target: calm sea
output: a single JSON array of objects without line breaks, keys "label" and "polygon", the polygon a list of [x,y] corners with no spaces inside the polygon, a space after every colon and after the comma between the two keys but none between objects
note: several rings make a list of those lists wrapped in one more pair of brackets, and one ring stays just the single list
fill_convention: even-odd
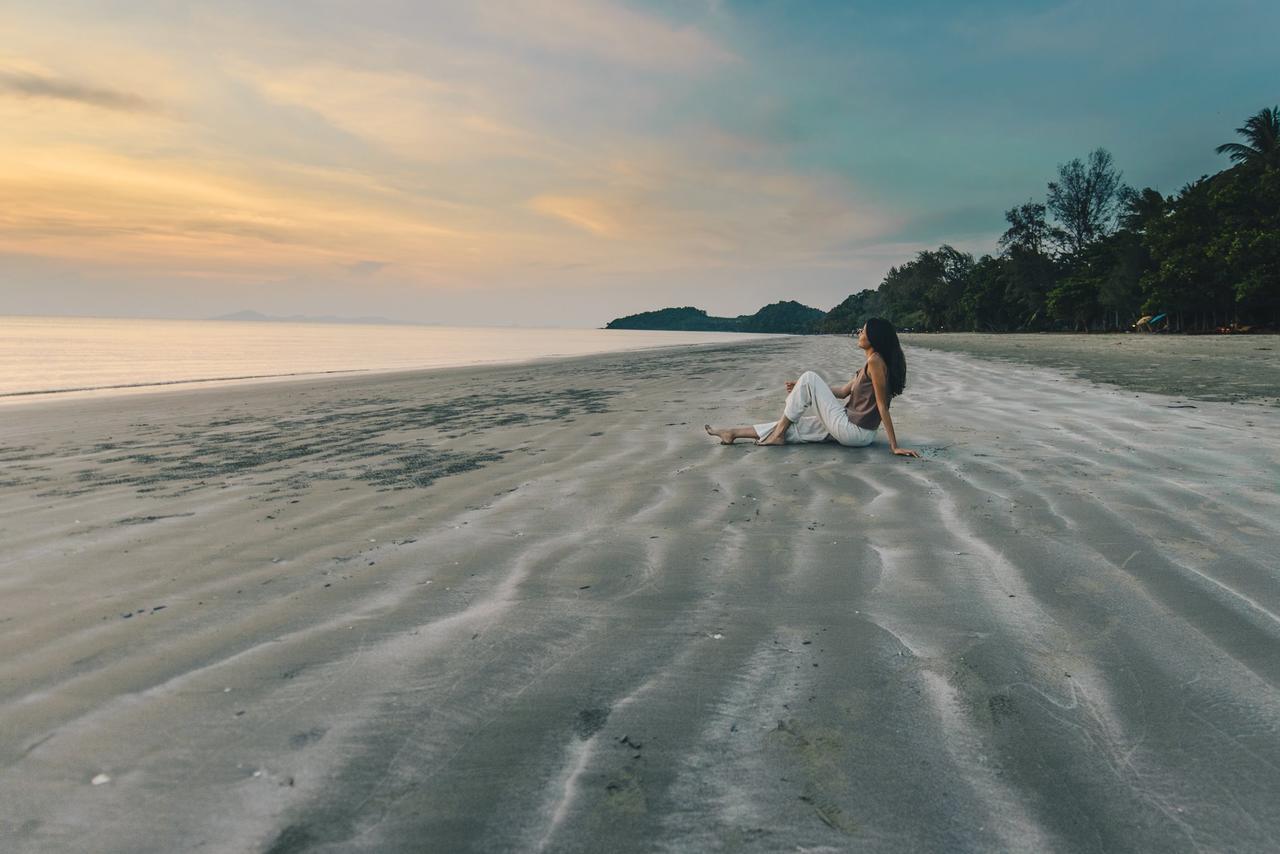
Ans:
[{"label": "calm sea", "polygon": [[473,328],[428,326],[0,316],[0,403],[14,403],[69,396],[131,394],[197,384],[208,385],[313,376],[341,372],[371,372],[517,362],[541,358],[770,337],[736,334],[570,329]]}]

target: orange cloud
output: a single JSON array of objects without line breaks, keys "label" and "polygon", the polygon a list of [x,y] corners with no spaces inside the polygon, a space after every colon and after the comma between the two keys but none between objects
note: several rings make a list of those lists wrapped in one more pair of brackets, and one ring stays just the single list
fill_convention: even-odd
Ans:
[{"label": "orange cloud", "polygon": [[374,208],[332,203],[332,199],[286,193],[177,162],[144,161],[85,148],[9,150],[0,165],[0,249],[69,257],[126,259],[153,264],[204,259],[215,265],[222,260],[258,261],[265,269],[389,255],[410,258],[415,254],[463,256],[456,246],[466,235],[452,228]]}]

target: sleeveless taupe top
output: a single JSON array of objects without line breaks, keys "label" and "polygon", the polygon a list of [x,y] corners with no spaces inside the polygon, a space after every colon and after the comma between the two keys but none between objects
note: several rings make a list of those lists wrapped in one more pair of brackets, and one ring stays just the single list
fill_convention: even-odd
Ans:
[{"label": "sleeveless taupe top", "polygon": [[865,429],[874,430],[879,427],[881,420],[876,401],[872,380],[865,364],[854,377],[852,390],[846,405],[846,411],[850,422]]}]

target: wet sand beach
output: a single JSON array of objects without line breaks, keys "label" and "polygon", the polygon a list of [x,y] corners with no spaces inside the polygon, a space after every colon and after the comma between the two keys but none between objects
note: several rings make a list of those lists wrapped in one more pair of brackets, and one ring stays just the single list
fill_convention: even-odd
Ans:
[{"label": "wet sand beach", "polygon": [[1280,405],[1280,336],[1269,334],[1235,335],[1113,334],[995,334],[947,333],[903,335],[905,345],[1056,368],[1084,379],[1150,393],[1226,402],[1249,401]]},{"label": "wet sand beach", "polygon": [[[717,446],[700,425],[759,423],[780,411],[783,381],[808,368],[845,380],[861,359],[848,339],[823,337],[587,357],[532,365],[344,378],[7,407],[0,415],[0,832],[4,852],[793,851],[1256,851],[1280,848],[1280,411],[1276,386],[1233,377],[1234,404],[1188,388],[1103,386],[1055,369],[910,345],[908,391],[892,408],[901,441],[924,452],[923,461],[892,457],[882,434],[871,448]],[[1157,355],[1168,372],[1193,369],[1194,348]],[[1083,353],[1102,353],[1114,337],[1092,335]],[[1266,348],[1274,337],[1235,339]]]}]

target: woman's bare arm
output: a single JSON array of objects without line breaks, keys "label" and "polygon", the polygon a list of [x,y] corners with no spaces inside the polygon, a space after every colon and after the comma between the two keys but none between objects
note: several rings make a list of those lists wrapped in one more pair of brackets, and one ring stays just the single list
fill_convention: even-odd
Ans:
[{"label": "woman's bare arm", "polygon": [[889,410],[888,402],[890,398],[887,369],[882,359],[876,358],[868,361],[868,372],[870,373],[877,406],[893,454],[919,458],[920,454],[914,450],[898,446]]}]

